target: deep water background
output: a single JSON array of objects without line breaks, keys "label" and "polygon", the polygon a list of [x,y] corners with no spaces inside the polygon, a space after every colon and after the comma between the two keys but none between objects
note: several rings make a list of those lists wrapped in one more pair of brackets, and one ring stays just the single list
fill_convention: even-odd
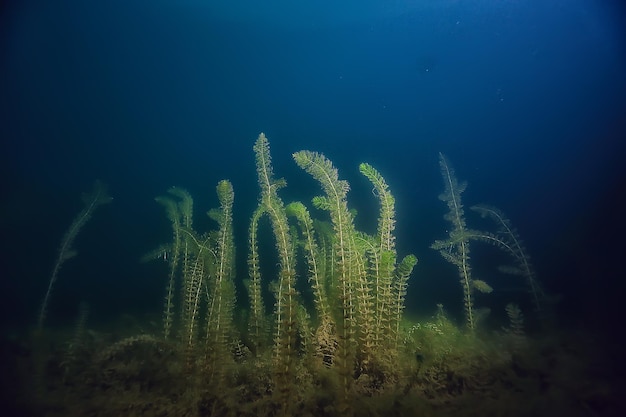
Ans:
[{"label": "deep water background", "polygon": [[[170,224],[154,198],[174,185],[188,189],[195,198],[196,227],[203,231],[214,226],[203,213],[217,205],[215,186],[220,179],[229,178],[234,186],[239,281],[246,277],[246,232],[258,194],[252,144],[261,131],[270,139],[276,174],[289,182],[282,198],[305,201],[320,193],[318,186],[291,161],[291,153],[305,148],[325,153],[351,183],[350,204],[359,211],[357,225],[370,232],[375,231],[377,203],[366,180],[358,174],[358,162],[368,161],[384,175],[397,199],[397,239],[399,254],[415,253],[420,261],[409,284],[408,312],[427,318],[441,302],[462,321],[462,299],[456,271],[428,246],[446,235],[445,204],[436,198],[443,189],[437,152],[445,153],[469,188],[463,195],[465,206],[486,202],[502,209],[513,221],[532,256],[540,280],[550,294],[563,296],[558,306],[562,325],[603,330],[619,314],[624,292],[624,220],[626,103],[626,19],[617,2],[584,0],[474,1],[274,1],[264,2],[228,1],[26,1],[4,2],[0,14],[0,153],[1,193],[0,220],[2,296],[0,320],[8,328],[34,323],[64,231],[81,208],[80,195],[98,178],[107,183],[115,201],[97,212],[75,241],[80,256],[66,263],[53,290],[48,319],[49,324],[73,321],[82,299],[90,304],[93,321],[121,314],[160,316],[168,268],[164,262],[141,264],[140,257],[171,238]],[[497,292],[477,299],[477,306],[490,306],[497,320],[507,302],[516,301],[529,308],[523,282],[495,273],[500,257],[495,250],[476,244],[473,258],[476,277],[487,280]],[[477,228],[490,227],[467,210],[468,225]]]}]

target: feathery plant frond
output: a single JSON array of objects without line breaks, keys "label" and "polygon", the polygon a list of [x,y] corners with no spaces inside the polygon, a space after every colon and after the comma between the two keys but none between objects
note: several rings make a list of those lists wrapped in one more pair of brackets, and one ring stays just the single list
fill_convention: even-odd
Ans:
[{"label": "feathery plant frond", "polygon": [[517,231],[512,225],[511,221],[505,216],[503,212],[493,206],[483,205],[476,205],[470,208],[477,212],[483,217],[489,217],[495,222],[498,228],[497,234],[484,240],[502,249],[513,257],[515,264],[515,268],[502,268],[503,271],[522,276],[526,279],[532,299],[535,310],[540,312],[543,308],[543,302],[545,298],[545,294],[536,278],[535,272],[530,261],[530,257]]},{"label": "feathery plant frond", "polygon": [[400,339],[400,324],[402,319],[402,315],[405,305],[405,300],[409,278],[418,261],[414,255],[411,254],[404,257],[397,267],[396,272],[394,295],[394,299],[391,305],[391,310],[393,314],[393,319],[392,324],[394,327],[395,349],[399,349]]},{"label": "feathery plant frond", "polygon": [[308,279],[311,285],[313,291],[315,306],[320,321],[332,321],[326,293],[324,272],[320,262],[320,254],[312,219],[308,210],[301,202],[292,202],[286,206],[286,212],[288,216],[296,217],[302,238],[304,256],[308,265]]},{"label": "feathery plant frond", "polygon": [[[350,412],[355,391],[353,385],[357,373],[379,378],[384,368],[399,372],[392,360],[401,352],[400,331],[408,280],[418,259],[410,254],[396,265],[395,230],[395,200],[383,176],[369,164],[360,164],[359,170],[371,183],[380,207],[377,232],[372,236],[354,229],[355,211],[348,208],[347,194],[350,189],[348,182],[341,179],[333,163],[321,153],[302,151],[292,154],[296,164],[319,182],[324,194],[313,198],[313,206],[328,213],[330,221],[313,220],[307,207],[299,201],[285,206],[277,191],[286,186],[285,179],[275,179],[268,140],[262,132],[253,146],[260,192],[259,203],[250,220],[249,231],[248,279],[244,282],[249,298],[247,345],[252,351],[256,365],[265,366],[264,359],[272,357],[272,402],[282,415],[292,415],[299,370],[303,365],[326,366],[337,377],[340,388],[337,409],[345,414]],[[226,370],[234,359],[232,347],[238,345],[233,322],[234,296],[234,254],[232,218],[234,195],[230,182],[223,180],[216,185],[220,206],[207,214],[218,223],[218,230],[200,235],[192,228],[193,200],[185,190],[175,188],[168,190],[168,195],[157,199],[164,207],[173,227],[174,241],[152,253],[169,257],[171,268],[166,299],[164,327],[166,337],[171,334],[175,280],[178,272],[182,272],[181,318],[180,339],[184,348],[188,373],[203,364],[203,374],[215,387],[228,382]],[[278,257],[276,279],[263,278],[259,250],[259,223],[265,215],[269,221]],[[302,267],[311,289],[317,320],[312,320],[296,289],[296,254],[304,261]],[[265,348],[268,343],[263,293],[268,288],[274,294],[273,347],[271,356]],[[199,326],[206,326],[205,350],[198,356],[197,342]],[[303,362],[303,356],[310,356],[311,362]]]},{"label": "feathery plant frond", "polygon": [[481,232],[473,231],[467,228],[461,196],[467,185],[465,182],[459,184],[452,167],[445,156],[440,152],[439,161],[441,172],[444,182],[444,192],[438,197],[447,204],[449,212],[443,217],[450,222],[452,227],[449,233],[449,238],[445,240],[436,240],[430,247],[439,251],[443,258],[457,267],[459,271],[460,281],[463,289],[465,310],[467,325],[470,330],[475,329],[476,321],[473,298],[475,289],[482,291],[490,291],[490,287],[482,281],[474,282],[470,265],[470,239]]},{"label": "feathery plant frond", "polygon": [[258,223],[261,217],[265,214],[265,210],[263,206],[259,206],[253,213],[249,229],[249,247],[248,264],[249,278],[245,283],[250,302],[250,315],[248,319],[248,331],[251,347],[255,355],[258,355],[260,350],[264,343],[265,323],[264,305],[262,296],[261,277],[258,242]]},{"label": "feathery plant frond", "polygon": [[508,338],[510,343],[510,347],[513,352],[520,352],[527,347],[527,343],[528,341],[524,329],[524,316],[518,305],[513,303],[508,303],[505,308],[509,321],[509,327],[503,329]]},{"label": "feathery plant frond", "polygon": [[171,187],[167,192],[174,196],[178,198],[178,210],[180,214],[182,220],[182,224],[184,227],[191,228],[193,220],[193,198],[187,190],[177,187]]},{"label": "feathery plant frond", "polygon": [[206,355],[207,361],[205,366],[211,383],[220,385],[223,381],[225,368],[233,359],[230,353],[230,344],[233,334],[233,312],[235,304],[235,291],[234,274],[235,252],[233,232],[233,214],[234,193],[232,184],[227,180],[220,180],[216,187],[216,191],[220,205],[219,209],[209,211],[209,216],[218,223],[219,229],[215,234],[215,257],[207,259],[206,265],[212,267],[204,270],[208,278],[206,286],[208,295],[207,301],[208,305],[206,320]]},{"label": "feathery plant frond", "polygon": [[351,385],[353,368],[355,361],[354,343],[356,331],[355,326],[355,299],[354,295],[355,279],[353,273],[357,260],[353,240],[354,227],[352,215],[347,206],[347,193],[350,188],[347,181],[339,179],[337,170],[325,156],[319,153],[304,150],[292,154],[297,165],[308,173],[319,182],[326,196],[316,198],[313,203],[317,207],[327,209],[330,215],[334,231],[334,245],[339,302],[338,323],[340,335],[335,360],[339,370],[341,384],[343,391],[342,402],[347,403]]},{"label": "feathery plant frond", "polygon": [[112,201],[105,184],[98,180],[94,182],[92,191],[89,193],[83,193],[81,197],[84,207],[74,219],[64,236],[59,248],[59,252],[52,271],[48,287],[42,302],[38,318],[37,327],[41,331],[47,314],[47,309],[53,286],[57,280],[60,269],[66,261],[76,256],[77,252],[73,247],[74,241],[80,231],[83,227],[91,218],[95,210],[100,206],[108,203]]},{"label": "feathery plant frond", "polygon": [[[378,250],[372,251],[370,247],[369,253],[370,264],[377,266],[372,274],[376,290],[374,294],[374,309],[376,313],[376,322],[374,338],[377,347],[381,344],[387,328],[394,341],[397,333],[397,327],[394,323],[399,323],[402,310],[395,309],[391,307],[397,304],[400,286],[393,286],[394,274],[396,259],[395,238],[394,234],[395,226],[395,200],[383,176],[373,167],[366,163],[362,163],[358,166],[360,171],[373,185],[373,192],[379,200],[380,205],[377,234]],[[404,299],[404,294],[400,298]]]},{"label": "feathery plant frond", "polygon": [[380,203],[380,210],[378,224],[378,234],[380,242],[381,251],[390,251],[395,253],[395,238],[393,233],[395,229],[395,200],[385,180],[379,172],[373,167],[366,163],[361,163],[358,168],[362,174],[367,177],[373,186]]},{"label": "feathery plant frond", "polygon": [[166,250],[162,253],[170,253],[169,260],[169,273],[168,282],[164,304],[164,337],[167,341],[169,337],[173,323],[174,315],[174,293],[176,278],[180,262],[181,250],[181,228],[182,214],[178,203],[168,196],[159,196],[154,199],[165,208],[166,214],[172,225],[173,239],[171,245],[165,246]]},{"label": "feathery plant frond", "polygon": [[[169,339],[174,320],[174,294],[176,286],[176,276],[182,272],[183,282],[181,288],[181,300],[185,300],[189,296],[185,292],[185,278],[191,276],[184,272],[192,270],[193,266],[189,265],[190,259],[190,240],[197,240],[192,231],[193,219],[193,199],[187,190],[177,187],[169,187],[167,195],[155,197],[155,200],[164,207],[166,214],[172,225],[173,240],[171,244],[163,246],[162,257],[169,262],[169,273],[164,304],[164,339]],[[185,317],[187,308],[181,303],[181,318]],[[195,241],[192,245],[198,246],[199,242]]]},{"label": "feathery plant frond", "polygon": [[284,180],[275,180],[271,160],[269,142],[262,132],[254,145],[256,161],[258,180],[261,191],[260,205],[269,217],[276,243],[279,260],[278,284],[275,291],[276,299],[275,310],[276,314],[275,331],[275,359],[277,363],[276,381],[278,385],[277,391],[284,410],[288,410],[290,393],[293,388],[294,381],[297,328],[297,292],[295,286],[296,279],[294,249],[291,232],[288,222],[285,207],[277,192],[281,188],[287,184]]},{"label": "feathery plant frond", "polygon": [[232,326],[232,310],[234,306],[234,287],[233,276],[234,254],[234,243],[232,221],[232,215],[234,196],[232,184],[228,180],[223,180],[218,183],[216,189],[221,209],[210,212],[210,216],[218,223],[219,229],[217,234],[215,276],[213,280],[207,322],[207,339],[214,338],[213,342],[217,345],[225,346]]}]

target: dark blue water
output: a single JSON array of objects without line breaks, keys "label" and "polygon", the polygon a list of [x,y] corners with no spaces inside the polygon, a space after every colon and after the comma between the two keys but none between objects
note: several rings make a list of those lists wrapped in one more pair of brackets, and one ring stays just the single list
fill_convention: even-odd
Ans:
[{"label": "dark blue water", "polygon": [[[63,233],[81,208],[80,195],[98,178],[108,183],[114,202],[101,208],[77,238],[78,257],[66,263],[56,284],[50,306],[50,321],[75,316],[81,299],[91,303],[94,316],[160,311],[167,273],[164,263],[141,264],[140,256],[171,239],[170,224],[155,199],[174,184],[188,189],[195,198],[198,230],[215,227],[203,213],[217,204],[214,189],[219,179],[230,178],[235,188],[235,221],[239,274],[245,279],[246,231],[258,195],[252,145],[261,131],[270,139],[276,174],[288,180],[282,198],[306,202],[321,191],[291,160],[291,153],[305,148],[325,153],[351,184],[350,204],[358,210],[357,225],[372,234],[376,228],[377,204],[368,182],[358,174],[358,162],[368,161],[384,175],[397,199],[397,240],[399,254],[415,253],[420,261],[409,284],[408,311],[429,316],[441,301],[462,320],[462,299],[456,271],[428,246],[436,239],[446,238],[445,205],[436,198],[443,189],[437,152],[445,153],[468,188],[463,195],[465,206],[486,202],[502,209],[517,228],[535,264],[537,276],[551,295],[561,295],[561,321],[594,325],[603,314],[616,314],[623,288],[624,210],[618,201],[626,189],[624,170],[626,119],[626,19],[616,2],[583,0],[483,1],[280,1],[260,2],[230,1],[222,8],[209,1],[93,1],[7,2],[0,11],[0,114],[1,232],[2,320],[9,324],[34,322]],[[502,306],[510,300],[528,302],[522,283],[494,271],[496,255],[476,243],[475,272],[497,290],[477,302],[503,316]],[[469,227],[491,227],[468,211]]]}]

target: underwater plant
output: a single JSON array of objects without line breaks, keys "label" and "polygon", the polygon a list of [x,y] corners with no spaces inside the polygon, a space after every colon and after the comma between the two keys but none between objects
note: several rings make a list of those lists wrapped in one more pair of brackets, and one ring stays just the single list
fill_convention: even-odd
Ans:
[{"label": "underwater plant", "polygon": [[[479,241],[489,243],[509,254],[514,259],[514,266],[502,266],[498,268],[501,272],[524,277],[528,286],[535,312],[543,312],[547,297],[537,279],[527,251],[517,231],[513,226],[511,222],[502,211],[492,206],[482,204],[472,206],[470,209],[480,214],[483,218],[487,217],[493,220],[497,226],[496,232],[485,231],[467,228],[461,196],[467,185],[466,181],[459,184],[452,167],[445,156],[440,153],[439,158],[440,166],[445,185],[445,191],[439,198],[447,203],[449,211],[444,217],[454,226],[449,233],[449,239],[443,240],[436,240],[430,247],[438,250],[443,257],[458,268],[464,292],[464,302],[467,325],[470,329],[475,329],[477,322],[474,311],[473,300],[474,289],[484,293],[490,293],[493,289],[485,281],[473,279],[470,264],[470,241]],[[506,313],[511,316],[509,307]]]},{"label": "underwater plant", "polygon": [[508,253],[514,258],[515,266],[501,266],[499,269],[503,272],[510,274],[524,277],[527,283],[535,311],[539,312],[543,310],[546,298],[546,295],[536,277],[534,269],[530,261],[530,257],[516,229],[513,227],[511,222],[502,211],[492,206],[484,205],[475,205],[470,208],[477,212],[483,217],[489,217],[497,224],[498,228],[495,234],[485,234],[477,236],[478,239],[494,245]]},{"label": "underwater plant", "polygon": [[436,240],[430,247],[439,251],[442,257],[457,267],[459,272],[460,280],[463,290],[466,321],[467,327],[472,330],[477,326],[477,319],[474,309],[474,289],[487,294],[493,290],[485,281],[473,279],[470,263],[470,240],[485,233],[467,228],[461,196],[467,186],[466,182],[459,184],[452,167],[445,156],[440,152],[439,162],[445,186],[444,192],[438,197],[447,204],[449,212],[443,217],[453,225],[449,232],[449,238],[444,240]]},{"label": "underwater plant", "polygon": [[[174,307],[177,276],[180,276],[180,327],[178,331],[179,338],[185,347],[186,365],[190,372],[195,365],[197,358],[198,327],[203,323],[206,329],[204,351],[206,361],[205,366],[211,369],[219,368],[208,364],[226,360],[229,356],[232,327],[232,318],[235,301],[234,276],[234,241],[232,227],[232,211],[234,200],[233,184],[226,180],[221,180],[215,188],[221,208],[208,211],[208,216],[219,225],[219,230],[199,235],[193,228],[193,199],[186,190],[174,187],[167,191],[172,196],[177,197],[178,201],[168,196],[157,197],[156,201],[163,205],[172,224],[173,240],[171,244],[161,246],[146,258],[167,254],[163,258],[169,259],[170,269],[166,293],[163,317],[165,340],[169,338],[174,322]],[[206,310],[204,321],[200,316],[204,307]]]},{"label": "underwater plant", "polygon": [[66,261],[76,256],[77,253],[73,246],[75,239],[82,228],[90,219],[97,208],[112,201],[112,197],[109,196],[106,186],[101,181],[96,181],[93,186],[93,190],[89,193],[83,193],[81,197],[84,207],[77,215],[66,232],[61,242],[56,260],[52,270],[47,290],[41,304],[37,324],[38,331],[41,331],[47,314],[47,310],[53,287],[58,277],[59,272]]},{"label": "underwater plant", "polygon": [[[355,229],[353,212],[348,208],[347,194],[350,188],[347,181],[339,179],[338,171],[323,154],[303,150],[292,155],[295,163],[320,183],[325,195],[312,198],[314,208],[327,212],[331,222],[314,220],[303,202],[284,203],[278,194],[287,182],[274,176],[269,144],[264,134],[260,134],[254,146],[257,176],[260,191],[258,207],[254,210],[249,228],[248,279],[244,282],[249,298],[246,332],[238,335],[233,320],[235,276],[232,219],[233,189],[229,181],[221,181],[216,188],[221,208],[208,213],[218,224],[220,230],[202,234],[194,230],[192,220],[193,200],[187,192],[178,188],[169,189],[169,196],[156,198],[164,207],[172,225],[174,241],[155,250],[153,256],[167,255],[170,266],[164,309],[163,333],[166,340],[175,331],[184,348],[188,372],[205,368],[210,375],[225,375],[232,361],[232,348],[243,348],[260,367],[271,356],[273,371],[271,381],[274,401],[284,414],[288,414],[297,388],[298,372],[305,365],[328,370],[336,376],[340,389],[338,400],[347,411],[353,393],[352,384],[359,375],[366,374],[379,379],[387,372],[396,372],[394,361],[402,347],[400,329],[408,280],[417,261],[413,254],[396,261],[394,199],[383,177],[371,165],[361,164],[359,170],[375,187],[380,205],[378,227],[375,236]],[[259,224],[266,217],[270,223],[279,263],[272,277],[265,277],[258,250]],[[297,288],[298,271],[303,271],[311,293],[314,309],[309,312]],[[270,289],[274,297],[272,319],[266,314],[263,296]],[[207,328],[203,349],[198,350],[198,325]],[[174,303],[181,303],[181,320],[175,320]]]},{"label": "underwater plant", "polygon": [[[87,308],[82,308],[67,347],[56,347],[41,334],[35,341],[34,389],[38,405],[53,414],[106,416],[133,415],[247,416],[466,415],[540,415],[545,405],[527,400],[546,396],[552,378],[546,378],[546,360],[527,332],[522,309],[512,302],[505,309],[509,325],[498,332],[475,332],[479,319],[474,307],[474,292],[490,290],[487,284],[471,276],[469,244],[474,240],[488,241],[504,248],[523,248],[516,233],[511,237],[467,228],[461,196],[466,183],[459,184],[447,159],[440,154],[440,166],[446,189],[440,198],[448,204],[447,220],[453,225],[447,239],[434,242],[433,247],[458,268],[465,308],[465,326],[457,326],[439,303],[435,316],[409,320],[404,313],[408,282],[418,259],[412,254],[399,258],[396,243],[395,199],[382,175],[368,163],[359,164],[359,171],[372,185],[379,209],[376,223],[364,231],[356,228],[356,212],[348,203],[349,184],[324,154],[305,150],[292,154],[295,163],[319,183],[322,193],[313,197],[310,208],[303,201],[283,202],[281,193],[288,183],[274,174],[268,139],[261,133],[253,146],[260,197],[249,221],[247,267],[235,273],[234,190],[229,180],[218,181],[215,190],[219,206],[207,213],[215,223],[214,230],[199,232],[193,221],[194,200],[183,188],[172,188],[155,200],[164,207],[172,228],[172,240],[146,256],[167,261],[169,268],[165,275],[162,333],[149,331],[152,321],[120,326],[111,334],[87,329]],[[247,298],[236,300],[238,287],[246,291]],[[562,387],[557,387],[554,401],[560,402]],[[28,415],[45,415],[37,410]]]}]

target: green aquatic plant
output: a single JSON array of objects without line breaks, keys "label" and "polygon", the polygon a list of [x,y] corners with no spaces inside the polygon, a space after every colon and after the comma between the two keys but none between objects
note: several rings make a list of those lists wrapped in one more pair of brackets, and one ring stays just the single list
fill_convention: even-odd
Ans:
[{"label": "green aquatic plant", "polygon": [[[259,368],[266,368],[271,360],[271,400],[284,416],[292,413],[293,398],[301,395],[297,382],[302,376],[303,367],[313,374],[328,372],[338,384],[337,407],[345,413],[353,412],[351,404],[358,375],[365,374],[378,384],[383,384],[389,372],[398,372],[398,365],[393,364],[400,355],[402,335],[401,324],[408,280],[417,261],[415,255],[407,255],[398,263],[395,245],[395,201],[383,176],[370,165],[361,163],[359,170],[372,183],[380,205],[378,225],[373,236],[355,229],[354,210],[349,209],[347,197],[350,186],[339,174],[332,162],[320,153],[302,151],[292,154],[296,164],[320,183],[324,195],[313,197],[313,208],[327,213],[330,221],[314,219],[305,204],[298,201],[285,205],[279,194],[287,181],[274,175],[268,139],[261,133],[253,147],[260,193],[257,207],[250,220],[248,243],[248,278],[243,282],[248,294],[247,331],[239,336],[234,319],[236,277],[234,267],[233,209],[234,191],[229,181],[220,181],[216,189],[221,208],[208,212],[218,225],[218,230],[202,234],[193,228],[193,200],[187,191],[177,188],[170,189],[168,195],[157,199],[165,208],[173,230],[173,241],[155,250],[151,257],[163,257],[170,262],[164,309],[163,333],[166,340],[175,332],[181,345],[187,371],[207,380],[211,386],[222,386],[236,360],[244,360],[249,353]],[[268,220],[278,259],[276,269],[263,265],[259,249],[261,222],[264,218]],[[309,311],[297,287],[298,270],[303,276],[311,295],[313,310]],[[274,295],[272,319],[266,313],[264,295],[270,292]],[[203,350],[200,346],[199,328],[206,328]],[[180,320],[175,319],[175,303],[180,303]],[[178,302],[176,287],[181,287]]]},{"label": "green aquatic plant", "polygon": [[445,185],[445,191],[439,198],[447,203],[449,211],[444,218],[452,224],[448,239],[435,241],[430,247],[439,251],[443,257],[458,268],[464,293],[464,301],[467,324],[470,329],[474,329],[478,320],[474,307],[474,290],[484,293],[489,293],[493,291],[492,287],[484,281],[473,278],[470,263],[470,241],[477,241],[487,242],[501,249],[513,257],[515,265],[499,267],[500,271],[524,277],[528,285],[535,311],[542,311],[546,297],[536,277],[526,249],[517,232],[503,212],[494,207],[485,205],[475,205],[470,208],[484,217],[492,219],[498,225],[495,233],[467,228],[465,219],[464,208],[460,197],[468,183],[458,183],[453,169],[445,156],[440,153],[440,166]]},{"label": "green aquatic plant", "polygon": [[270,221],[278,253],[279,265],[278,277],[274,287],[275,299],[274,358],[276,362],[275,371],[275,381],[277,385],[282,408],[285,413],[289,405],[289,398],[295,379],[295,368],[297,320],[297,292],[295,286],[295,256],[291,233],[284,204],[278,195],[278,191],[286,185],[286,181],[282,179],[275,179],[271,159],[269,142],[262,132],[254,145],[258,183],[261,190],[259,206]]},{"label": "green aquatic plant", "polygon": [[476,315],[474,305],[474,291],[477,290],[487,294],[493,290],[486,282],[473,279],[470,263],[470,240],[485,233],[469,229],[466,224],[465,216],[461,196],[467,186],[467,182],[458,183],[454,170],[444,155],[440,152],[439,157],[440,170],[444,181],[444,192],[439,196],[440,200],[446,202],[449,212],[443,217],[451,223],[448,239],[435,241],[430,247],[439,251],[442,257],[457,267],[459,272],[460,282],[462,286],[467,327],[472,330],[476,327],[478,317]]},{"label": "green aquatic plant", "polygon": [[[164,339],[169,338],[174,322],[174,309],[177,281],[180,281],[180,325],[178,335],[184,347],[187,368],[190,372],[194,367],[198,353],[198,328],[203,322],[206,327],[204,339],[206,363],[215,362],[229,358],[230,343],[232,335],[232,313],[235,301],[234,278],[234,243],[232,227],[232,211],[234,199],[232,184],[226,180],[221,180],[215,188],[221,208],[208,211],[208,216],[220,226],[217,231],[201,234],[193,229],[193,198],[186,190],[174,187],[168,190],[169,195],[157,197],[157,201],[165,207],[167,215],[172,224],[174,241],[167,245],[163,245],[145,258],[160,256],[169,261],[170,265],[164,308]],[[206,319],[202,320],[201,315],[206,303]]]},{"label": "green aquatic plant", "polygon": [[[218,183],[216,190],[220,204],[220,208],[209,211],[209,216],[218,223],[219,227],[215,239],[213,257],[211,258],[215,263],[208,278],[208,304],[206,324],[206,336],[205,340],[208,360],[206,366],[212,371],[223,367],[224,363],[231,361],[230,346],[233,330],[233,311],[235,303],[234,270],[235,247],[233,233],[233,213],[234,193],[232,184],[228,180],[223,180]],[[221,362],[221,367],[216,365]]]},{"label": "green aquatic plant", "polygon": [[37,324],[37,329],[42,330],[47,313],[48,306],[53,287],[57,280],[60,271],[65,262],[74,257],[77,253],[73,246],[74,241],[82,228],[91,218],[95,210],[100,206],[108,203],[112,201],[112,197],[109,196],[107,188],[102,182],[96,181],[93,186],[93,190],[89,193],[84,193],[81,197],[84,207],[74,219],[64,236],[60,245],[58,255],[54,264],[47,289],[40,308]]},{"label": "green aquatic plant", "polygon": [[[362,265],[357,265],[361,260],[357,255],[353,240],[354,230],[352,215],[347,206],[347,193],[350,187],[347,181],[338,179],[338,170],[333,166],[331,161],[321,154],[309,151],[302,151],[292,154],[296,164],[319,182],[326,195],[315,197],[313,203],[316,208],[328,211],[330,215],[334,230],[334,245],[336,272],[339,298],[335,305],[338,328],[337,348],[335,353],[334,364],[338,372],[343,394],[341,400],[345,407],[347,403],[356,359],[355,342],[356,332],[355,303],[355,286],[358,279],[357,274],[364,270]],[[363,317],[365,326],[369,318]]]},{"label": "green aquatic plant", "polygon": [[500,267],[500,270],[506,273],[523,277],[526,280],[535,311],[539,312],[543,310],[545,302],[546,296],[537,278],[528,253],[517,231],[513,226],[511,222],[502,211],[492,206],[484,205],[476,205],[470,208],[477,212],[483,217],[488,217],[494,221],[498,227],[496,234],[484,234],[478,237],[478,239],[485,241],[498,247],[511,255],[514,260],[514,266]]},{"label": "green aquatic plant", "polygon": [[[395,222],[394,199],[382,175],[368,164],[360,164],[360,171],[372,182],[380,203],[380,209],[377,233],[373,236],[355,229],[353,211],[348,208],[347,194],[350,188],[348,182],[339,178],[338,171],[324,155],[309,151],[300,151],[292,155],[297,164],[319,182],[325,195],[313,197],[313,205],[317,208],[328,212],[333,227],[318,235],[326,235],[326,253],[332,253],[327,262],[332,266],[328,281],[332,283],[329,289],[332,323],[337,326],[333,346],[332,368],[338,376],[342,394],[339,398],[340,408],[349,413],[355,373],[368,375],[371,380],[381,383],[395,371],[396,361],[400,346],[400,327],[408,279],[418,259],[413,255],[408,255],[397,265],[394,234]],[[319,320],[322,324],[330,320]],[[321,325],[318,330],[326,328]]]},{"label": "green aquatic plant", "polygon": [[200,235],[192,230],[182,229],[185,242],[185,250],[182,274],[182,300],[181,329],[180,333],[185,352],[187,370],[191,372],[195,369],[197,351],[198,331],[201,310],[204,299],[202,294],[208,290],[207,282],[214,260],[214,247],[208,235]]},{"label": "green aquatic plant", "polygon": [[[511,325],[502,333],[465,331],[477,326],[479,311],[474,306],[474,291],[490,291],[488,284],[471,276],[469,244],[474,240],[488,240],[514,247],[500,232],[493,234],[467,228],[461,196],[466,184],[459,184],[448,161],[441,154],[440,165],[446,187],[442,197],[450,209],[446,217],[453,226],[447,238],[432,245],[459,269],[467,325],[458,327],[445,313],[441,304],[433,318],[407,319],[404,314],[408,283],[418,260],[412,253],[403,257],[396,245],[395,198],[382,174],[365,162],[358,169],[370,183],[378,211],[377,221],[359,230],[349,198],[350,186],[330,159],[318,152],[302,151],[292,154],[296,164],[317,181],[323,191],[312,199],[312,205],[298,200],[285,205],[281,196],[287,181],[275,176],[267,136],[260,134],[254,146],[259,197],[248,226],[247,271],[235,271],[235,191],[227,179],[216,183],[218,207],[207,212],[215,227],[202,233],[193,222],[194,202],[188,191],[174,187],[159,199],[172,226],[172,240],[149,254],[170,263],[165,279],[162,337],[128,331],[117,340],[83,329],[84,321],[79,321],[73,347],[65,356],[63,381],[46,385],[57,369],[42,360],[39,368],[42,394],[62,398],[69,414],[83,415],[99,407],[98,415],[119,415],[134,411],[146,415],[269,415],[273,416],[436,415],[450,404],[455,415],[467,409],[470,399],[495,399],[499,394],[524,391],[509,389],[517,382],[526,389],[529,375],[527,355],[532,340],[525,332],[522,311],[511,303],[506,309]],[[234,298],[240,286],[247,291],[247,300]]]},{"label": "green aquatic plant", "polygon": [[[366,251],[370,264],[370,269],[375,290],[373,296],[373,308],[375,313],[373,327],[373,340],[374,348],[380,348],[389,335],[397,332],[400,318],[393,309],[394,300],[392,283],[396,258],[395,241],[393,233],[395,228],[395,201],[384,179],[377,170],[367,163],[361,163],[359,167],[360,172],[372,183],[380,205],[377,233],[376,237],[372,239],[363,239],[366,244]],[[392,337],[396,342],[398,337]]]},{"label": "green aquatic plant", "polygon": [[145,258],[156,257],[162,257],[167,261],[169,255],[169,273],[168,282],[164,304],[163,322],[164,326],[164,339],[168,340],[173,325],[174,315],[174,295],[176,283],[176,277],[179,272],[181,257],[187,261],[188,250],[182,250],[184,240],[182,234],[182,228],[184,227],[191,231],[193,203],[191,195],[185,190],[173,187],[167,192],[172,196],[180,198],[180,202],[175,200],[169,196],[160,196],[154,199],[165,208],[166,214],[172,225],[173,237],[172,244],[161,247]]},{"label": "green aquatic plant", "polygon": [[266,339],[265,328],[266,330],[265,309],[262,294],[262,288],[258,241],[258,233],[259,221],[264,213],[264,208],[260,205],[253,213],[249,229],[249,248],[248,261],[249,279],[244,281],[248,293],[250,306],[250,311],[248,319],[248,336],[249,346],[255,356],[259,354],[261,350],[265,345]]},{"label": "green aquatic plant", "polygon": [[314,302],[317,315],[321,321],[325,321],[332,320],[327,295],[324,272],[322,267],[323,263],[320,259],[320,250],[317,241],[313,221],[308,210],[304,204],[300,202],[293,202],[286,206],[286,211],[288,215],[294,217],[297,221],[301,235],[300,240],[304,256],[306,260],[308,271],[307,277],[314,295]]}]

